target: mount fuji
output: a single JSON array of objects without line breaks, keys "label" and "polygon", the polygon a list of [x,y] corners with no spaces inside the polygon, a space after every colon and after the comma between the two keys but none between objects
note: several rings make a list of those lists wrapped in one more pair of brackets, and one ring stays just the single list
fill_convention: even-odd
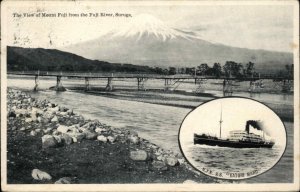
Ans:
[{"label": "mount fuji", "polygon": [[137,41],[141,40],[141,39],[144,35],[148,36],[146,37],[153,36],[158,39],[164,41],[171,39],[179,38],[183,38],[187,39],[192,38],[196,38],[196,36],[186,33],[186,34],[182,31],[177,30],[169,27],[161,21],[153,16],[151,15],[145,14],[141,14],[135,18],[130,22],[126,25],[120,27],[109,32],[112,37],[137,37]]},{"label": "mount fuji", "polygon": [[227,61],[233,61],[242,63],[255,62],[257,71],[276,71],[284,68],[284,65],[293,63],[293,54],[291,53],[262,50],[257,50],[242,48],[238,48],[210,42],[202,39],[192,32],[188,32],[170,27],[158,19],[151,15],[146,14],[142,14],[132,18],[131,22],[127,23],[123,26],[113,29],[96,39],[68,46],[60,49],[62,50],[74,53],[90,59],[103,60],[114,63],[129,63],[137,65],[147,65],[152,67],[157,66],[166,68],[171,66],[176,67],[194,67],[206,62],[211,65],[216,62],[223,64]]}]

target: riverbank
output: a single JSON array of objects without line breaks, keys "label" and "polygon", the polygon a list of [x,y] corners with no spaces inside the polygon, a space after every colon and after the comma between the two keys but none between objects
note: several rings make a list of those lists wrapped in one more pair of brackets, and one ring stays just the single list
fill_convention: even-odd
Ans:
[{"label": "riverbank", "polygon": [[[160,81],[148,81],[146,87],[147,91],[136,91],[136,80],[130,80],[126,81],[120,80],[115,80],[113,85],[115,89],[108,92],[104,90],[107,82],[104,80],[90,80],[90,86],[91,90],[85,92],[85,85],[83,79],[63,79],[62,82],[63,86],[68,90],[74,92],[74,91],[87,94],[131,101],[177,107],[188,109],[194,109],[202,103],[214,99],[223,97],[222,88],[222,80],[215,80],[207,81],[198,94],[193,93],[193,90],[198,86],[191,82],[183,82],[178,88],[178,90],[172,91],[166,91],[160,90],[163,88]],[[233,92],[232,96],[251,98],[267,105],[279,115],[283,121],[293,122],[294,112],[293,100],[294,100],[292,93],[282,93],[280,82],[274,82],[270,80],[264,83],[264,88],[258,88],[255,92],[249,93],[249,82],[238,82],[238,86],[236,85],[233,86]],[[21,77],[10,75],[8,77],[8,87],[19,89],[26,91],[32,91],[34,86],[34,81],[32,77]],[[49,87],[56,85],[56,79],[51,77],[40,77],[38,90],[49,91]]]},{"label": "riverbank", "polygon": [[7,125],[7,179],[9,184],[18,183],[28,184],[33,183],[137,183],[177,183],[192,182],[203,183],[220,182],[216,180],[194,171],[185,161],[183,157],[179,154],[175,154],[171,151],[167,151],[161,148],[147,140],[139,137],[137,133],[127,129],[119,129],[111,127],[102,123],[98,120],[88,120],[68,109],[45,100],[39,101],[20,91],[9,89],[7,99],[8,120]]},{"label": "riverbank", "polygon": [[[88,94],[101,96],[118,99],[122,99],[124,100],[141,102],[146,103],[163,105],[190,109],[194,109],[199,106],[199,104],[209,101],[213,99],[222,98],[217,96],[203,95],[199,94],[198,96],[194,96],[190,95],[190,96],[185,95],[184,98],[181,94],[171,93],[165,93],[137,91],[122,91],[108,92],[86,91],[77,91],[78,92]],[[269,107],[280,117],[282,121],[293,122],[294,120],[294,110],[293,105],[281,104],[259,101],[261,102]]]}]

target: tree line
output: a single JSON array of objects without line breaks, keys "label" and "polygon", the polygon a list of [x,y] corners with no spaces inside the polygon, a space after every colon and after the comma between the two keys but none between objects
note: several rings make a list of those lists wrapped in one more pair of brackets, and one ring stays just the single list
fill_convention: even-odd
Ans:
[{"label": "tree line", "polygon": [[[167,68],[144,66],[125,63],[112,63],[104,61],[86,59],[86,58],[74,54],[53,49],[32,48],[10,47],[8,45],[7,54],[7,71],[41,71],[84,72],[105,72],[112,73],[117,72],[124,73],[153,74],[170,75],[181,74],[202,76],[229,77],[244,77],[259,76],[255,69],[255,65],[252,61],[244,64],[233,61],[226,61],[222,67],[220,63],[215,63],[211,66],[206,63],[199,64],[198,66],[192,67],[182,67],[178,68],[171,66]],[[294,68],[293,64],[289,65],[285,65],[284,69],[272,75],[276,75],[280,77],[293,77]]]},{"label": "tree line", "polygon": [[[168,69],[164,69],[157,67],[155,69],[156,73],[160,74],[169,75],[183,74],[201,76],[210,76],[219,77],[223,76],[228,77],[238,77],[236,78],[248,77],[259,76],[259,73],[255,71],[255,63],[251,62],[249,62],[245,64],[238,63],[233,61],[226,61],[226,62],[222,67],[220,63],[214,63],[212,67],[210,67],[207,63],[203,63],[196,67],[189,67],[181,68],[169,67]],[[294,64],[288,65],[289,64],[285,65],[285,70],[281,70],[275,75],[282,77],[293,77]]]}]

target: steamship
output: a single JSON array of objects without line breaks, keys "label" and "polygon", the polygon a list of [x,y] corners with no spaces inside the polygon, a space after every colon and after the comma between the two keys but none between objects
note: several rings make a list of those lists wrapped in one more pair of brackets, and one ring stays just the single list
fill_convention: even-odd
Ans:
[{"label": "steamship", "polygon": [[[197,144],[213,146],[227,147],[236,148],[272,148],[275,143],[273,142],[275,141],[265,139],[265,135],[264,131],[261,126],[260,126],[258,121],[252,120],[248,120],[246,123],[245,130],[234,130],[229,132],[229,136],[225,139],[221,137],[222,123],[223,122],[222,117],[222,108],[221,110],[221,117],[219,122],[220,124],[220,133],[219,137],[207,135],[208,134],[198,134],[194,133],[194,144]],[[258,135],[253,133],[250,133],[250,125],[254,128],[263,132],[263,136]]]}]

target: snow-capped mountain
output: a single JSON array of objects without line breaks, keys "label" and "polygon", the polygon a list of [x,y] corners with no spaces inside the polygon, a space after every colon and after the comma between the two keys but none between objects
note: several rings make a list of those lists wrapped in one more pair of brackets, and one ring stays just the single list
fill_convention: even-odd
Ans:
[{"label": "snow-capped mountain", "polygon": [[180,37],[188,39],[191,38],[197,38],[197,37],[193,35],[187,34],[183,32],[169,27],[164,23],[160,20],[151,15],[147,14],[142,14],[135,17],[128,23],[125,23],[125,24],[114,29],[109,32],[112,36],[113,37],[124,37],[126,38],[132,36],[138,36],[137,40],[140,40],[143,35],[154,35],[155,37],[164,41],[168,39],[171,39]]},{"label": "snow-capped mountain", "polygon": [[207,63],[211,65],[216,62],[223,64],[227,61],[234,61],[244,63],[251,61],[257,64],[256,69],[271,69],[283,68],[285,64],[293,64],[293,57],[292,53],[275,52],[263,50],[255,50],[232,47],[220,44],[212,43],[204,40],[200,38],[192,32],[187,32],[169,27],[163,22],[151,15],[143,14],[133,18],[130,22],[109,31],[105,34],[96,39],[62,48],[62,50],[74,53],[90,59],[95,59],[118,63],[129,63],[139,65],[144,65],[166,67],[172,66],[179,67],[192,67],[200,65],[202,63]]}]

